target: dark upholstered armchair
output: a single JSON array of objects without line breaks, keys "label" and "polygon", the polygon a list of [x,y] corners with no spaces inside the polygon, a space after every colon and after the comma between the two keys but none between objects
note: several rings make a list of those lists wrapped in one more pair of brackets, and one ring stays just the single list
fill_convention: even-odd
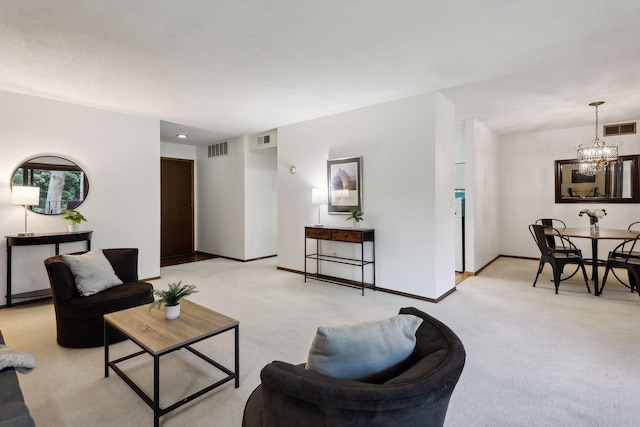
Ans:
[{"label": "dark upholstered armchair", "polygon": [[424,320],[416,332],[416,344],[414,352],[399,373],[378,383],[367,383],[328,377],[306,369],[304,365],[294,365],[277,361],[268,364],[261,372],[262,384],[252,393],[245,407],[243,426],[248,427],[341,426],[394,427],[415,426],[426,427],[443,425],[451,395],[464,367],[466,354],[462,343],[448,327],[436,319],[414,308],[402,308],[399,314],[412,314]]},{"label": "dark upholstered armchair", "polygon": [[[152,285],[138,280],[138,248],[125,248],[123,249],[104,249],[103,253],[113,268],[115,273],[123,284],[105,290],[90,296],[81,296],[78,291],[73,274],[69,266],[60,255],[48,258],[44,261],[50,281],[56,317],[57,335],[57,341],[61,346],[76,348],[96,347],[104,345],[104,330],[103,315],[109,313],[153,302]],[[124,340],[125,336],[117,332],[109,333],[111,343]]]}]

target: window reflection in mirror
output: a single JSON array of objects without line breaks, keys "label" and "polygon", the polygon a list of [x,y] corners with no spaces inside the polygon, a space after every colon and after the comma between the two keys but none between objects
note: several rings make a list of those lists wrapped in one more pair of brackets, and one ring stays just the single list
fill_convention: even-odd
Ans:
[{"label": "window reflection in mirror", "polygon": [[587,202],[598,203],[640,203],[640,193],[638,171],[638,156],[622,156],[616,161],[611,163],[602,171],[593,176],[584,175],[580,174],[575,160],[556,160],[556,203],[583,203]]},{"label": "window reflection in mirror", "polygon": [[88,180],[83,170],[73,162],[64,158],[53,156],[41,156],[29,160],[18,167],[14,173],[11,185],[24,186],[38,186],[40,190],[40,204],[31,206],[31,210],[37,213],[56,215],[67,209],[76,209],[86,198],[89,188]]}]

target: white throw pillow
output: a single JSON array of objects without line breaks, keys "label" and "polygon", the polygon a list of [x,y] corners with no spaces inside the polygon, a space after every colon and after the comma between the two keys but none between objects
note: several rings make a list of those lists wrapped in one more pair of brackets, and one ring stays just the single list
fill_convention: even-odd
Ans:
[{"label": "white throw pillow", "polygon": [[306,369],[325,375],[337,378],[365,381],[394,368],[398,366],[408,359],[414,350],[416,342],[415,334],[423,319],[415,316],[403,314],[384,320],[361,323],[356,325],[336,327],[319,327],[310,349]]},{"label": "white throw pillow", "polygon": [[113,268],[101,249],[97,249],[78,255],[71,255],[65,254],[61,256],[69,266],[75,278],[76,285],[81,296],[89,296],[123,283],[115,273]]}]

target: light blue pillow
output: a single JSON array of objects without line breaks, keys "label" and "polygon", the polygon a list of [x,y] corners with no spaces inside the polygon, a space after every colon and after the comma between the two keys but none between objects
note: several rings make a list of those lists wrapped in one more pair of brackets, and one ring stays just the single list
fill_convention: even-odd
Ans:
[{"label": "light blue pillow", "polygon": [[116,274],[112,266],[101,249],[97,249],[78,255],[70,255],[66,254],[62,255],[63,259],[68,264],[75,279],[76,286],[81,296],[89,296],[123,283]]},{"label": "light blue pillow", "polygon": [[414,350],[416,342],[415,333],[423,319],[412,315],[403,314],[384,320],[367,322],[350,326],[330,327],[319,327],[310,349],[306,369],[325,375],[337,378],[364,381],[396,367],[408,359]]}]

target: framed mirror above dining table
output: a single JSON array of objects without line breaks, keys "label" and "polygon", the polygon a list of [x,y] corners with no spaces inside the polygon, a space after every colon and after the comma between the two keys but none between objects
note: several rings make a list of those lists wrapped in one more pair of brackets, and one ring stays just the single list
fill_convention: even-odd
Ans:
[{"label": "framed mirror above dining table", "polygon": [[626,156],[619,156],[617,160],[609,163],[603,171],[591,176],[580,174],[578,165],[575,159],[555,161],[555,203],[640,203],[640,171],[639,167],[640,155],[628,155]]}]

